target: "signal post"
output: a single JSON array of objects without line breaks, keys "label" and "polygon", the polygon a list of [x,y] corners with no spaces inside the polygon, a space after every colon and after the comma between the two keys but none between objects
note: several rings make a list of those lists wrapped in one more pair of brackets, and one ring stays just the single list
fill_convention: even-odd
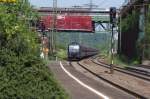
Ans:
[{"label": "signal post", "polygon": [[112,33],[111,38],[111,60],[110,69],[110,73],[113,74],[114,72],[114,28],[116,24],[116,8],[115,7],[111,7],[110,10],[110,16],[111,30]]}]

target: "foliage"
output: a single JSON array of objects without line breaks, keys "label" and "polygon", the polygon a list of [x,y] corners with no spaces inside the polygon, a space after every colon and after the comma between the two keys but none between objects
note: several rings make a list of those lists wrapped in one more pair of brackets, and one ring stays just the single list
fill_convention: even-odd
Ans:
[{"label": "foliage", "polygon": [[80,32],[82,33],[71,32],[65,33],[67,32],[59,32],[58,34],[57,32],[56,38],[57,44],[56,48],[59,49],[63,49],[67,51],[68,44],[72,42],[79,42],[81,44],[91,47],[100,49],[100,52],[108,50],[110,41],[111,33],[107,32],[103,33],[84,33]]},{"label": "foliage", "polygon": [[149,8],[146,20],[145,31],[144,41],[143,42],[145,46],[144,47],[144,56],[145,54],[144,58],[150,59],[150,5]]},{"label": "foliage", "polygon": [[139,56],[138,50],[139,50],[137,46],[140,45],[137,42],[138,38],[139,26],[139,10],[137,9],[133,9],[132,12],[128,12],[128,15],[124,17],[120,23],[121,23],[122,35],[121,33],[122,38],[120,39],[122,40],[121,44],[122,42],[121,47],[121,53],[119,54],[122,54],[126,56],[128,56],[126,57],[130,60],[133,59],[137,59],[138,61],[140,54]]},{"label": "foliage", "polygon": [[[30,14],[29,7],[27,7],[28,3],[23,3],[22,6],[19,2],[14,5],[9,5],[1,4],[0,11],[0,23],[1,29],[0,27],[1,35],[1,47],[5,47],[15,51],[18,52],[19,49],[19,53],[24,54],[34,52],[36,51],[38,46],[35,42],[37,37],[36,38],[35,32],[31,32],[28,28],[29,21],[27,21],[27,19],[29,15],[25,13],[27,13],[29,11]],[[21,15],[19,14],[22,13]],[[26,9],[23,9],[24,8]]]},{"label": "foliage", "polygon": [[31,31],[29,27],[30,23],[29,19],[36,19],[37,14],[33,12],[28,0],[17,0],[17,2],[13,4],[4,3],[0,3],[0,99],[11,99],[9,98],[26,99],[30,98],[33,99],[64,99],[68,98],[68,97],[64,91],[58,84],[49,70],[39,56],[39,45],[37,42],[37,33],[33,31]]},{"label": "foliage", "polygon": [[[148,14],[146,20],[145,33],[145,43],[150,44],[150,12],[148,10]],[[150,11],[150,6],[149,9]]]},{"label": "foliage", "polygon": [[[1,83],[0,90],[0,98],[2,99],[15,98],[24,99],[22,98],[48,99],[65,99],[67,98],[66,95],[59,85],[57,83],[52,75],[49,71],[45,64],[43,63],[41,59],[35,56],[29,55],[27,55],[23,57],[16,57],[16,56],[13,52],[4,50],[0,50],[0,54],[1,53],[0,57],[2,57],[0,61],[1,61],[0,66],[0,85]],[[7,57],[7,61],[6,59]]]},{"label": "foliage", "polygon": [[137,16],[138,18],[138,12],[136,11],[131,11],[133,12],[127,15],[129,16],[125,16],[127,17],[123,19],[121,23],[121,28],[123,32],[131,31],[129,30],[133,28],[134,28],[135,24],[138,20]]},{"label": "foliage", "polygon": [[67,51],[63,49],[59,49],[56,55],[58,58],[62,59],[66,59],[67,57]]}]

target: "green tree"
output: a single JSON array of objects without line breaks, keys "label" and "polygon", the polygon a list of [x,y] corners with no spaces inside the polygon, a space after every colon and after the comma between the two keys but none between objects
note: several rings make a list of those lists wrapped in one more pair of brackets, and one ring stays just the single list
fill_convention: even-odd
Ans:
[{"label": "green tree", "polygon": [[[150,44],[150,13],[149,10],[147,16],[146,20],[145,33],[145,43]],[[149,9],[150,11],[150,7],[149,5]]]},{"label": "green tree", "polygon": [[150,5],[148,11],[146,18],[145,32],[144,41],[143,39],[144,47],[144,56],[142,57],[149,59],[150,59]]},{"label": "green tree", "polygon": [[139,25],[139,10],[135,9],[133,9],[133,11],[129,13],[125,16],[123,18],[121,22],[122,35],[121,33],[122,38],[120,39],[122,39],[121,50],[121,54],[122,54],[130,60],[134,59],[138,59],[139,53],[136,51],[138,51],[137,48],[137,43],[138,37],[139,27],[138,29]]},{"label": "green tree", "polygon": [[28,0],[17,0],[17,2],[12,4],[4,3],[0,3],[0,99],[11,99],[9,98],[18,99],[28,99],[32,98],[37,99],[65,99],[68,97],[62,88],[58,84],[49,70],[39,56],[39,45],[37,42],[37,33],[33,31],[29,28],[30,21],[28,21],[32,18],[33,19],[37,18],[35,13],[29,3]]}]

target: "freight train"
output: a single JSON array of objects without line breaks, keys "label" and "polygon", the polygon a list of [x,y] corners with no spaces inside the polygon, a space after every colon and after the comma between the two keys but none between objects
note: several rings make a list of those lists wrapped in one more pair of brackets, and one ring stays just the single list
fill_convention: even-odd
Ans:
[{"label": "freight train", "polygon": [[72,43],[68,45],[68,60],[80,60],[87,57],[93,56],[97,54],[98,54],[98,50],[93,48],[82,45],[76,42],[72,42]]}]

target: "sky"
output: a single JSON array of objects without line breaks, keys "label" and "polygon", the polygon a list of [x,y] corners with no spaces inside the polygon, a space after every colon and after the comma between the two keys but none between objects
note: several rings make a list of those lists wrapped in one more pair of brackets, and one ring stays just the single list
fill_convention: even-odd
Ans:
[{"label": "sky", "polygon": [[[94,5],[98,5],[99,8],[106,8],[115,7],[119,8],[124,2],[126,0],[92,0]],[[58,3],[57,4],[58,7],[67,7],[78,6],[82,6],[86,4],[90,3],[90,0],[57,0]],[[52,7],[53,1],[54,0],[29,0],[31,4],[37,7]]]}]

